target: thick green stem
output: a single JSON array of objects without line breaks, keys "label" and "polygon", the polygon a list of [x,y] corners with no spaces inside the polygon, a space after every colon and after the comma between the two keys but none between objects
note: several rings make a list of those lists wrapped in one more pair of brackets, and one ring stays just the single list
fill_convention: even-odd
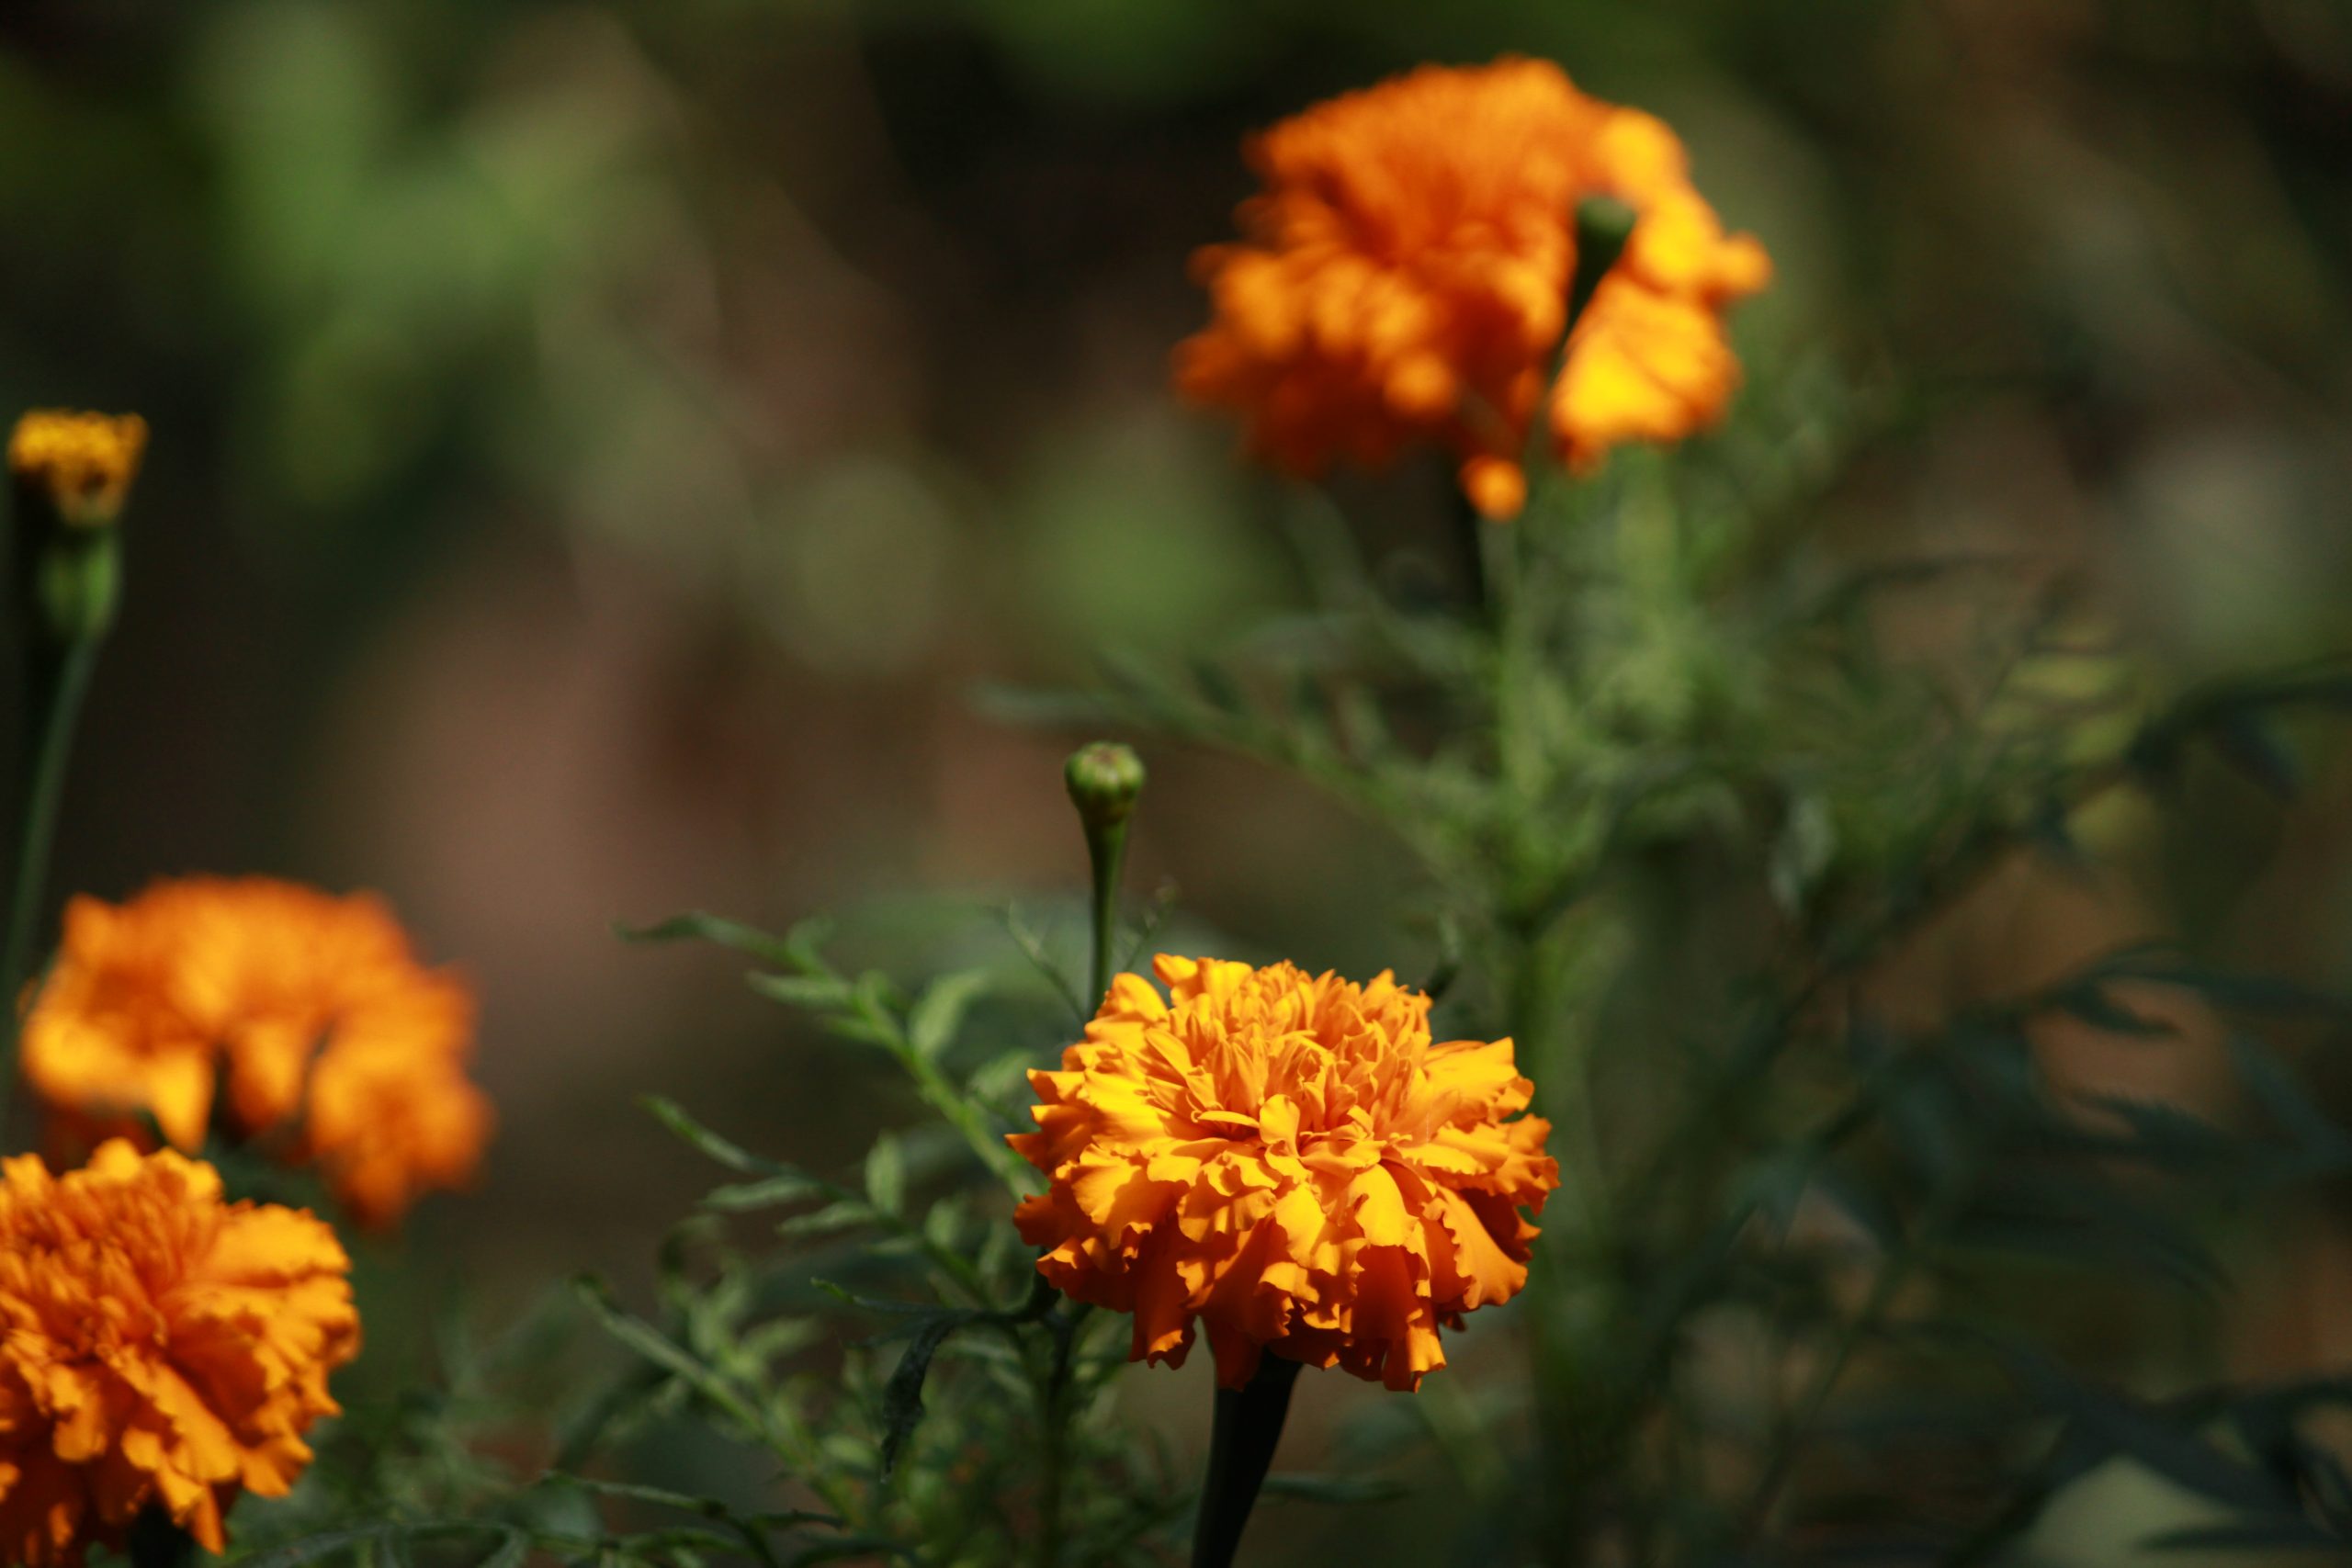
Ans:
[{"label": "thick green stem", "polygon": [[1542,1540],[1545,1562],[1566,1564],[1588,1562],[1601,1529],[1609,1472],[1622,1461],[1621,1396],[1613,1364],[1622,1351],[1622,1306],[1610,1260],[1617,1230],[1612,1198],[1599,1145],[1600,1124],[1591,1092],[1589,1033],[1572,1027],[1567,983],[1568,955],[1544,932],[1525,932],[1507,937],[1502,957],[1511,1032],[1529,1075],[1543,1088],[1542,1110],[1556,1125],[1552,1145],[1560,1161],[1561,1184],[1533,1266],[1544,1280],[1539,1310],[1530,1318],[1536,1373],[1546,1393],[1539,1404],[1538,1441],[1544,1467]]},{"label": "thick green stem", "polygon": [[[1107,995],[1113,972],[1117,899],[1129,818],[1146,781],[1142,764],[1128,747],[1114,743],[1097,742],[1080,749],[1065,764],[1065,783],[1086,835],[1091,874],[1091,1007],[1099,1007]],[[1061,1568],[1064,1541],[1063,1512],[1076,1342],[1090,1305],[1067,1302],[1052,1315],[1053,1339],[1051,1359],[1038,1404],[1042,1432],[1037,1563],[1040,1568]]]},{"label": "thick green stem", "polygon": [[1117,900],[1126,840],[1126,826],[1124,821],[1098,829],[1090,827],[1088,838],[1092,871],[1091,998],[1097,1007],[1107,996],[1114,965],[1114,954]]},{"label": "thick green stem", "polygon": [[[0,948],[0,996],[11,1010],[18,1009],[38,933],[43,922],[48,870],[74,732],[96,659],[100,638],[93,634],[62,647],[45,646],[34,650],[26,729],[26,770],[18,851],[14,871],[5,948]],[[15,1071],[0,1072],[0,1116],[5,1116]],[[13,1044],[17,1032],[17,1017],[13,1011],[7,1037]]]},{"label": "thick green stem", "polygon": [[1211,1449],[1191,1562],[1192,1568],[1229,1568],[1250,1515],[1277,1449],[1299,1367],[1296,1361],[1269,1354],[1262,1357],[1256,1373],[1243,1388],[1216,1390]]},{"label": "thick green stem", "polygon": [[1051,1318],[1054,1335],[1052,1364],[1043,1393],[1041,1417],[1043,1431],[1038,1568],[1061,1568],[1064,1540],[1063,1506],[1068,1454],[1075,1341],[1091,1306],[1081,1303],[1068,1303]]}]

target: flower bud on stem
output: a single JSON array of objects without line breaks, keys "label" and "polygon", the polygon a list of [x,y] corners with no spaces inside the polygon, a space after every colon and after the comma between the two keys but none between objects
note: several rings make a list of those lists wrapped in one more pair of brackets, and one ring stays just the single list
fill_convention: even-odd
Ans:
[{"label": "flower bud on stem", "polygon": [[1212,1439],[1190,1568],[1230,1568],[1245,1526],[1277,1449],[1300,1362],[1267,1353],[1247,1384],[1238,1389],[1216,1389]]},{"label": "flower bud on stem", "polygon": [[[27,675],[20,748],[24,770],[20,829],[5,938],[0,949],[0,1001],[13,1011],[5,1038],[14,1045],[23,987],[42,913],[44,888],[72,736],[100,645],[114,621],[119,595],[120,546],[117,524],[143,452],[147,427],[138,417],[36,411],[20,418],[8,442],[7,459],[15,500],[14,539]],[[0,1072],[0,1116],[15,1076],[12,1063]]]},{"label": "flower bud on stem", "polygon": [[[1072,753],[1064,766],[1065,784],[1086,835],[1091,874],[1091,997],[1098,1008],[1107,995],[1113,968],[1118,892],[1128,822],[1146,781],[1145,770],[1133,750],[1123,743],[1093,742]],[[1041,1568],[1060,1568],[1064,1543],[1062,1519],[1072,1391],[1072,1364],[1077,1339],[1091,1309],[1088,1303],[1068,1302],[1050,1315],[1054,1335],[1050,1369],[1041,1393],[1042,1469],[1036,1560]]]},{"label": "flower bud on stem", "polygon": [[1065,766],[1065,782],[1086,833],[1092,877],[1092,963],[1091,979],[1091,1003],[1098,1007],[1107,995],[1112,974],[1117,895],[1126,840],[1126,824],[1146,782],[1145,771],[1135,752],[1123,743],[1094,742],[1071,754]]}]

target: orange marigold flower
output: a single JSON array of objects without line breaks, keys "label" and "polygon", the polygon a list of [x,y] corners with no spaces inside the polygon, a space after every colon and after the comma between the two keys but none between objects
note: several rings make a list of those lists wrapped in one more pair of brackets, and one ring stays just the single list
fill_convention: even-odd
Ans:
[{"label": "orange marigold flower", "polygon": [[[1247,152],[1266,189],[1239,209],[1244,243],[1204,248],[1194,264],[1213,299],[1214,321],[1178,348],[1175,381],[1187,398],[1241,413],[1252,448],[1279,466],[1311,476],[1339,458],[1376,465],[1408,446],[1430,442],[1456,457],[1465,493],[1487,515],[1510,516],[1524,502],[1521,456],[1540,402],[1553,451],[1574,468],[1587,468],[1623,441],[1674,441],[1716,420],[1736,385],[1739,368],[1722,329],[1723,308],[1768,282],[1770,263],[1753,237],[1729,234],[1690,184],[1680,141],[1656,118],[1585,96],[1552,62],[1508,58],[1481,68],[1429,67],[1313,107],[1254,139]],[[1543,386],[1565,324],[1575,263],[1577,205],[1589,197],[1616,197],[1636,213],[1630,241],[1576,323],[1559,378]]]},{"label": "orange marigold flower", "polygon": [[339,1199],[368,1224],[393,1221],[425,1187],[459,1185],[471,1175],[492,1121],[487,1100],[464,1074],[474,1030],[471,995],[455,977],[420,965],[393,915],[371,896],[341,897],[275,880],[195,877],[159,883],[121,906],[80,897],[67,908],[63,945],[26,1020],[22,1056],[25,1077],[68,1131],[110,1133],[149,1116],[171,1144],[193,1153],[216,1119],[242,1136],[289,1131],[285,1150],[318,1161]]},{"label": "orange marigold flower", "polygon": [[120,1549],[130,1524],[149,1506],[159,1508],[212,1552],[224,1548],[223,1515],[241,1490],[282,1496],[311,1460],[304,1435],[318,1418],[337,1413],[327,1378],[357,1352],[360,1328],[347,1280],[348,1259],[329,1226],[304,1211],[224,1201],[217,1172],[168,1150],[143,1156],[125,1141],[101,1145],[86,1168],[53,1177],[36,1156],[0,1161],[0,1560],[34,1568],[77,1564],[93,1543]]},{"label": "orange marigold flower", "polygon": [[1046,1278],[1072,1298],[1135,1314],[1131,1359],[1182,1362],[1204,1319],[1222,1386],[1246,1384],[1264,1352],[1408,1389],[1444,1361],[1439,1332],[1476,1307],[1506,1301],[1523,1285],[1533,1227],[1518,1211],[1538,1210],[1558,1179],[1544,1120],[1524,1115],[1532,1086],[1515,1070],[1511,1041],[1431,1043],[1428,998],[1382,975],[1365,986],[1298,969],[1161,955],[1154,964],[1170,1000],[1138,975],[1122,975],[1059,1072],[1031,1073],[1039,1130],[1010,1140],[1052,1183],[1015,1215]]}]

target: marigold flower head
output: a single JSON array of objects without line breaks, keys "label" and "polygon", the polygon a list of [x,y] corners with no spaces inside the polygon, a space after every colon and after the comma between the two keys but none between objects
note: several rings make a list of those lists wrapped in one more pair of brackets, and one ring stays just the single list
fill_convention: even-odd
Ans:
[{"label": "marigold flower head", "polygon": [[223,1515],[241,1490],[281,1496],[311,1461],[305,1434],[318,1418],[336,1413],[327,1377],[356,1353],[360,1330],[347,1280],[348,1259],[328,1226],[306,1212],[224,1201],[216,1171],[168,1150],[143,1156],[125,1141],[101,1145],[86,1168],[54,1177],[36,1156],[0,1161],[0,1561],[39,1568],[76,1564],[94,1543],[120,1549],[132,1521],[153,1506],[215,1553],[224,1548]]},{"label": "marigold flower head", "polygon": [[460,981],[420,964],[391,912],[370,896],[338,897],[272,879],[198,877],[161,882],[119,907],[85,896],[68,905],[62,947],[27,1018],[21,1055],[26,1079],[67,1131],[113,1133],[150,1117],[169,1143],[193,1153],[216,1120],[243,1137],[288,1130],[283,1152],[317,1161],[339,1199],[368,1224],[390,1223],[426,1187],[460,1185],[472,1172],[491,1128],[489,1102],[464,1074],[472,1042],[473,1001]]},{"label": "marigold flower head", "polygon": [[25,413],[15,425],[6,452],[10,473],[20,491],[40,497],[62,520],[75,525],[105,525],[118,515],[139,468],[149,431],[139,415],[113,415],[44,409]]},{"label": "marigold flower head", "polygon": [[[1266,188],[1239,209],[1243,243],[1204,248],[1194,267],[1213,297],[1214,321],[1177,350],[1176,385],[1191,400],[1240,413],[1252,448],[1276,465],[1309,476],[1341,459],[1376,466],[1411,445],[1432,444],[1455,457],[1465,493],[1487,515],[1510,516],[1524,502],[1523,454],[1539,406],[1554,455],[1582,470],[1623,441],[1676,441],[1718,418],[1739,378],[1722,324],[1723,308],[1768,282],[1770,263],[1753,237],[1728,234],[1690,182],[1683,146],[1659,119],[1583,96],[1552,62],[1508,58],[1480,68],[1429,67],[1310,108],[1254,139],[1247,151]],[[1579,201],[1602,195],[1629,204],[1636,217],[1629,241],[1575,324],[1558,379],[1544,386],[1566,321]]]},{"label": "marigold flower head", "polygon": [[1222,1386],[1246,1384],[1264,1352],[1408,1389],[1445,1360],[1439,1336],[1473,1308],[1506,1301],[1523,1285],[1533,1228],[1520,1209],[1539,1211],[1558,1179],[1543,1119],[1523,1115],[1532,1086],[1515,1070],[1511,1041],[1431,1043],[1428,998],[1383,974],[1365,986],[1298,969],[1160,955],[1154,964],[1169,999],[1140,976],[1123,974],[1060,1070],[1032,1073],[1038,1132],[1012,1136],[1013,1147],[1051,1179],[1049,1190],[1023,1203],[1015,1218],[1046,1278],[1072,1298],[1135,1314],[1131,1358],[1181,1364],[1204,1321]]}]

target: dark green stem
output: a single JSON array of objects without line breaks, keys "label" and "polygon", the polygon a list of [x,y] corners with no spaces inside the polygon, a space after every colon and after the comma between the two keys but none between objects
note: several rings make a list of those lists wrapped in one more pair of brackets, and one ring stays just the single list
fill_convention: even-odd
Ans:
[{"label": "dark green stem", "polygon": [[1269,1354],[1262,1356],[1257,1372],[1243,1388],[1216,1390],[1211,1449],[1191,1562],[1192,1568],[1229,1568],[1251,1510],[1276,1452],[1300,1363]]},{"label": "dark green stem", "polygon": [[[1126,826],[1147,778],[1142,763],[1130,748],[1119,743],[1098,741],[1080,748],[1066,761],[1063,778],[1086,835],[1091,872],[1091,1009],[1098,1009],[1107,995],[1113,972],[1117,897],[1126,838]],[[1053,1337],[1051,1362],[1039,1395],[1042,1470],[1037,1537],[1039,1568],[1060,1568],[1063,1547],[1063,1511],[1076,1341],[1090,1308],[1086,1303],[1066,1303],[1050,1314]],[[1040,1288],[1048,1298],[1056,1293],[1048,1283]]]},{"label": "dark green stem", "polygon": [[1092,874],[1091,998],[1098,1008],[1108,993],[1114,966],[1114,953],[1117,900],[1126,840],[1126,824],[1123,821],[1097,828],[1090,826],[1087,835]]},{"label": "dark green stem", "polygon": [[[100,637],[89,635],[60,648],[47,644],[34,650],[26,731],[27,766],[22,820],[4,948],[0,950],[0,996],[12,1010],[18,1009],[39,930],[42,925],[50,860],[73,737],[98,651]],[[0,1073],[0,1115],[5,1115],[14,1072]],[[7,1038],[14,1043],[19,1018],[13,1012]]]},{"label": "dark green stem", "polygon": [[[1040,1568],[1061,1568],[1064,1477],[1067,1461],[1071,1360],[1077,1330],[1090,1308],[1085,1303],[1069,1303],[1054,1317],[1053,1362],[1042,1402],[1043,1449],[1037,1562]],[[1093,1004],[1099,1006],[1107,994],[1112,972],[1116,902],[1126,835],[1125,818],[1113,822],[1087,821],[1086,832],[1092,874],[1092,958],[1091,980]]]},{"label": "dark green stem", "polygon": [[1060,1568],[1063,1547],[1063,1500],[1072,1386],[1072,1364],[1076,1337],[1091,1307],[1083,1303],[1069,1303],[1052,1316],[1053,1359],[1042,1403],[1043,1444],[1038,1568]]}]

